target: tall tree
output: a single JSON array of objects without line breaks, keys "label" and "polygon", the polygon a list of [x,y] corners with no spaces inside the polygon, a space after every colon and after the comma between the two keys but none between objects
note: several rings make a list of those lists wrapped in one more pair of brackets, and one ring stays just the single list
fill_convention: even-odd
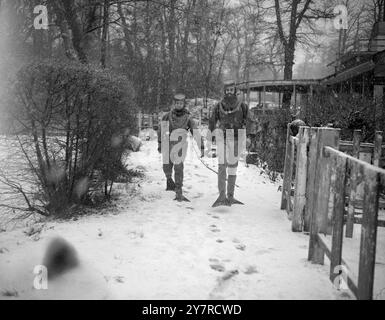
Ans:
[{"label": "tall tree", "polygon": [[106,67],[106,63],[107,47],[108,46],[107,42],[109,23],[109,16],[110,4],[110,0],[104,0],[103,11],[103,25],[102,29],[101,48],[101,65],[104,69]]},{"label": "tall tree", "polygon": [[[308,41],[307,33],[311,32],[315,28],[312,22],[322,18],[331,18],[333,15],[330,8],[321,7],[312,0],[301,1],[303,0],[284,1],[274,0],[274,5],[276,20],[276,26],[278,33],[284,52],[284,69],[283,74],[284,80],[292,80],[296,45],[302,36],[304,41]],[[288,108],[290,107],[291,95],[291,91],[286,91],[283,96],[283,107]],[[302,31],[300,37],[299,31],[302,26]]]}]

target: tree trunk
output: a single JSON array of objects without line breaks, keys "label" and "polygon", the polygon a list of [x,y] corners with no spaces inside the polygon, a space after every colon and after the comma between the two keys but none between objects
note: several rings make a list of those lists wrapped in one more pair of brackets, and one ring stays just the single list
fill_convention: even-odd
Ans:
[{"label": "tree trunk", "polygon": [[[48,30],[41,29],[39,30],[35,30],[32,32],[33,48],[33,55],[37,58],[43,58],[45,50],[44,45],[45,45],[44,36],[47,31]],[[30,2],[30,8],[32,17],[33,15],[33,11],[35,6],[39,4],[36,0]]]},{"label": "tree trunk", "polygon": [[82,41],[83,33],[77,16],[75,7],[74,0],[68,0],[61,2],[64,7],[64,14],[72,32],[72,40],[73,46],[78,56],[79,60],[83,63],[87,63],[88,59],[86,54],[84,50]]},{"label": "tree trunk", "polygon": [[152,17],[150,3],[151,2],[147,1],[146,6],[145,30],[146,52],[145,60],[144,77],[144,85],[145,93],[144,102],[147,108],[148,108],[148,112],[153,112],[154,108],[152,94],[148,94],[151,90],[153,82],[153,76],[152,53],[154,43],[152,41],[152,35],[151,31],[152,25]]},{"label": "tree trunk", "polygon": [[188,39],[190,35],[191,17],[191,12],[195,10],[196,0],[192,0],[192,3],[189,2],[189,5],[188,10],[186,13],[186,25],[184,31],[183,39],[182,43],[182,47],[181,52],[182,50],[181,67],[181,72],[180,77],[182,85],[184,92],[187,88],[187,80],[186,76],[188,67]]},{"label": "tree trunk", "polygon": [[[306,0],[302,9],[299,13],[298,10],[298,6],[301,0],[293,0],[291,4],[290,20],[289,29],[289,35],[286,37],[284,33],[282,21],[281,16],[281,12],[279,0],[275,0],[275,9],[277,21],[278,32],[280,40],[284,48],[285,52],[285,56],[284,61],[285,61],[284,72],[284,80],[292,80],[293,72],[294,61],[295,51],[295,46],[297,39],[297,31],[300,24],[304,15],[309,8],[311,0]],[[287,89],[283,94],[282,104],[283,108],[288,109],[290,108],[291,99],[292,91]]]},{"label": "tree trunk", "polygon": [[101,49],[101,60],[100,60],[102,68],[106,68],[107,45],[107,39],[109,24],[109,12],[110,0],[104,0],[103,13],[103,26],[102,30]]},{"label": "tree trunk", "polygon": [[175,53],[175,8],[176,0],[171,0],[170,3],[170,9],[168,25],[168,36],[169,58],[169,82],[171,86],[171,88],[175,90],[175,77],[174,73]]},{"label": "tree trunk", "polygon": [[56,19],[56,23],[60,30],[61,37],[63,41],[63,45],[65,54],[68,58],[72,60],[76,58],[73,53],[72,47],[71,45],[70,32],[67,25],[62,8],[61,8],[57,2],[58,1],[52,1],[51,3],[50,1],[51,8],[55,13]]},{"label": "tree trunk", "polygon": [[163,105],[165,93],[167,86],[165,77],[166,61],[167,56],[166,55],[166,35],[164,19],[162,13],[159,18],[159,21],[161,29],[161,60],[159,68],[158,83],[158,97],[157,104],[158,108]]},{"label": "tree trunk", "polygon": [[[285,48],[285,57],[284,76],[284,80],[292,80],[293,75],[294,57],[295,44],[294,41],[290,41]],[[282,99],[282,107],[286,109],[290,109],[292,95],[292,91],[293,90],[289,89],[284,91]]]},{"label": "tree trunk", "polygon": [[130,60],[131,64],[134,60],[134,49],[131,43],[132,40],[130,34],[128,25],[124,14],[123,11],[121,2],[118,2],[117,5],[117,11],[121,20],[124,36],[124,42],[127,50],[128,56]]}]

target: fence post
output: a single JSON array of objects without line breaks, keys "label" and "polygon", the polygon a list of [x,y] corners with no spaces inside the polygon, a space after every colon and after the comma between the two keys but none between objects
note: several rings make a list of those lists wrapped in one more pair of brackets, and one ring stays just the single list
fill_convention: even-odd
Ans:
[{"label": "fence post", "polygon": [[298,137],[297,155],[296,162],[296,175],[295,186],[294,203],[292,223],[292,231],[297,232],[301,232],[303,228],[304,216],[304,211],[306,203],[306,194],[307,172],[307,161],[308,153],[307,151],[309,143],[310,137],[310,127],[300,127]]},{"label": "fence post", "polygon": [[332,230],[332,213],[329,209],[330,187],[331,176],[330,173],[330,166],[331,168],[330,158],[325,158],[323,150],[325,146],[333,147],[338,150],[339,146],[340,129],[328,128],[322,128],[320,134],[320,142],[319,146],[320,150],[318,160],[317,170],[316,177],[316,182],[318,181],[319,184],[318,193],[315,204],[315,209],[317,213],[319,232],[330,235]]},{"label": "fence post", "polygon": [[332,191],[334,195],[333,208],[333,222],[332,241],[330,263],[330,280],[334,283],[334,279],[338,276],[334,269],[342,263],[342,255],[343,233],[344,223],[345,201],[346,177],[347,159],[343,157],[334,157],[334,174],[332,186]]},{"label": "fence post", "polygon": [[372,299],[374,278],[376,249],[377,231],[377,226],[378,210],[380,178],[379,173],[371,169],[369,165],[360,168],[364,179],[364,192],[363,211],[361,231],[360,253],[358,279],[358,298],[360,299],[367,300]]},{"label": "fence post", "polygon": [[[346,224],[346,231],[345,236],[351,239],[353,235],[354,223],[354,218],[355,206],[357,190],[357,165],[352,165],[351,169],[350,188],[349,197],[348,210]],[[353,151],[352,156],[359,159],[359,155],[361,139],[361,130],[354,130],[353,137]]]},{"label": "fence post", "polygon": [[382,153],[382,142],[383,138],[382,135],[382,131],[377,131],[375,132],[374,147],[373,156],[372,160],[372,164],[376,166],[379,166],[379,161],[381,157]]},{"label": "fence post", "polygon": [[312,127],[310,130],[309,154],[308,159],[307,171],[307,175],[306,196],[307,202],[305,208],[304,227],[304,231],[309,232],[310,230],[311,215],[313,210],[314,203],[313,199],[314,199],[313,195],[315,187],[316,162],[317,157],[318,141],[318,128]]},{"label": "fence post", "polygon": [[158,113],[154,113],[153,116],[153,125],[154,130],[158,130],[159,128],[159,115]]},{"label": "fence post", "polygon": [[142,122],[142,115],[141,110],[138,114],[138,126],[139,132],[141,132]]},{"label": "fence post", "polygon": [[153,113],[149,114],[149,126],[152,130],[153,128],[153,114],[151,114]]},{"label": "fence post", "polygon": [[312,194],[314,198],[311,220],[309,246],[309,257],[314,263],[323,264],[324,260],[324,251],[318,243],[318,233],[331,234],[331,228],[332,222],[329,213],[330,179],[330,162],[329,158],[324,157],[324,147],[329,146],[338,149],[339,143],[340,129],[328,128],[320,128],[318,132],[318,141],[316,162],[315,187]]},{"label": "fence post", "polygon": [[290,127],[288,123],[287,127],[286,144],[285,158],[284,165],[284,173],[282,189],[281,206],[281,210],[286,209],[288,204],[287,202],[286,191],[289,190],[291,191],[291,186],[287,187],[289,185],[291,181],[291,177],[289,177],[290,161],[291,151],[290,146],[291,148],[289,137],[290,139]]},{"label": "fence post", "polygon": [[[308,208],[309,222],[309,232],[310,230],[309,239],[308,260],[312,260],[316,253],[316,248],[315,248],[317,232],[317,226],[314,212],[315,212],[316,187],[317,187],[316,183],[317,165],[317,159],[319,151],[318,145],[320,140],[319,138],[320,134],[320,128],[311,128],[311,141],[309,155],[310,153],[309,162],[309,171],[308,169],[309,184],[307,189],[309,206]],[[321,254],[320,263],[323,263],[323,254]]]},{"label": "fence post", "polygon": [[[287,196],[288,203],[287,212],[290,220],[291,218],[292,220],[293,208],[294,203],[292,203],[291,198],[293,194],[292,193],[293,172],[294,165],[296,152],[296,143],[293,136],[289,136],[290,150],[290,156],[288,174],[289,180],[287,184],[288,185]],[[294,175],[298,174],[294,171]],[[295,176],[294,179],[295,181]]]}]

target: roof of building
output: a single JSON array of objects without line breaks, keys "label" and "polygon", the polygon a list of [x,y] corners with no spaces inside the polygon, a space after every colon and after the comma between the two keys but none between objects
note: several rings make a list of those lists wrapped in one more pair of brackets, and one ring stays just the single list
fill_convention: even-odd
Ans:
[{"label": "roof of building", "polygon": [[240,91],[247,92],[248,90],[253,91],[280,92],[296,89],[296,92],[303,93],[308,93],[311,89],[311,87],[318,86],[328,86],[348,80],[368,72],[374,72],[376,76],[383,77],[385,74],[385,50],[374,53],[370,53],[370,60],[366,59],[362,62],[348,68],[336,72],[324,78],[316,79],[304,79],[282,80],[260,80],[240,83],[236,85]]},{"label": "roof of building", "polygon": [[258,91],[277,92],[281,92],[289,90],[294,90],[294,86],[296,87],[296,91],[304,93],[308,92],[310,90],[310,86],[320,85],[320,79],[295,79],[291,80],[262,80],[240,83],[237,85],[238,89],[244,92],[248,90],[253,91]]}]

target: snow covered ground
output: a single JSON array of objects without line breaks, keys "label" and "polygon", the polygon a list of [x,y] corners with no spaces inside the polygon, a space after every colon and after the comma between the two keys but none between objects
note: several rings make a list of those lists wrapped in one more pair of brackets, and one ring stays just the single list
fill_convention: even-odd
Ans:
[{"label": "snow covered ground", "polygon": [[[32,271],[34,263],[39,263],[47,241],[55,235],[60,235],[72,243],[77,249],[82,261],[93,269],[97,277],[102,278],[110,293],[109,297],[120,299],[350,299],[349,293],[335,290],[328,277],[329,267],[310,264],[307,260],[308,236],[300,233],[293,233],[285,212],[279,209],[281,193],[277,191],[279,184],[272,183],[254,166],[246,167],[244,161],[239,164],[236,197],[246,204],[241,206],[210,208],[217,196],[216,175],[204,167],[190,147],[185,164],[184,190],[191,203],[180,203],[173,201],[174,193],[165,191],[165,181],[161,165],[161,157],[157,152],[157,145],[155,141],[144,142],[141,152],[131,154],[129,161],[130,167],[144,170],[145,178],[136,184],[120,185],[121,196],[111,208],[102,209],[99,213],[64,222],[52,221],[41,224],[42,231],[30,237],[24,234],[25,228],[20,228],[0,233],[0,290],[15,290],[20,298],[28,298],[32,290],[33,276]],[[215,159],[204,158],[205,162],[214,167]],[[69,289],[77,284],[68,282]]]}]

